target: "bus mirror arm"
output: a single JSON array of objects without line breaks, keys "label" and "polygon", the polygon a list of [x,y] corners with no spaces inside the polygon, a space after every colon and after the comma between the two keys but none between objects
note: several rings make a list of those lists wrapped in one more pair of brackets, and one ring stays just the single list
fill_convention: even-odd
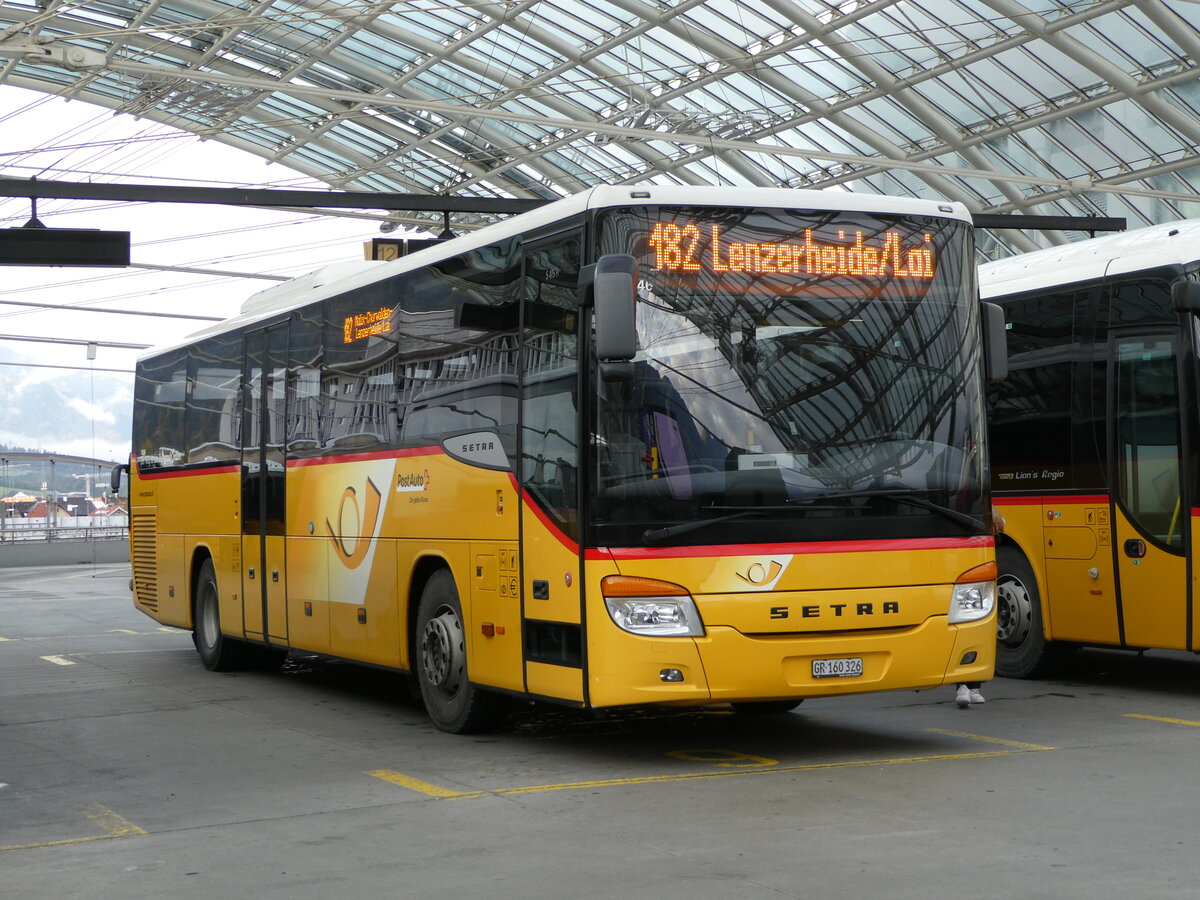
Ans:
[{"label": "bus mirror arm", "polygon": [[639,274],[637,260],[629,254],[606,254],[598,260],[592,274],[593,319],[596,355],[599,361],[601,377],[607,381],[628,381],[632,376],[633,370],[632,361],[636,352],[636,289]]},{"label": "bus mirror arm", "polygon": [[1003,309],[998,304],[983,302],[982,307],[985,371],[987,383],[997,383],[1006,379],[1008,371],[1007,336]]},{"label": "bus mirror arm", "polygon": [[128,482],[129,464],[118,464],[113,467],[110,474],[110,486],[113,493],[122,498],[126,498],[128,491]]},{"label": "bus mirror arm", "polygon": [[1200,282],[1190,281],[1178,281],[1172,284],[1172,300],[1176,310],[1195,313],[1200,313]]}]

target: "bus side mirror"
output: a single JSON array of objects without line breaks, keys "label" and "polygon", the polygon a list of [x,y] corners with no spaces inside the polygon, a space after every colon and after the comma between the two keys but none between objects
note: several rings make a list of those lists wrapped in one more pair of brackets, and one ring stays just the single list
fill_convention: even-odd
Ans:
[{"label": "bus side mirror", "polygon": [[1172,298],[1175,308],[1180,311],[1193,312],[1200,312],[1200,282],[1188,281],[1179,281],[1172,284]]},{"label": "bus side mirror", "polygon": [[128,498],[128,478],[129,468],[128,464],[118,464],[112,468],[110,475],[110,486],[113,493],[122,499]]},{"label": "bus side mirror", "polygon": [[602,378],[609,381],[628,380],[632,377],[632,360],[636,352],[636,287],[638,279],[638,263],[631,254],[608,254],[600,258],[595,265],[593,280],[594,326],[596,352]]},{"label": "bus side mirror", "polygon": [[1008,372],[1007,334],[1003,309],[997,304],[983,302],[982,307],[984,346],[985,374],[988,383],[996,383],[1006,379]]}]

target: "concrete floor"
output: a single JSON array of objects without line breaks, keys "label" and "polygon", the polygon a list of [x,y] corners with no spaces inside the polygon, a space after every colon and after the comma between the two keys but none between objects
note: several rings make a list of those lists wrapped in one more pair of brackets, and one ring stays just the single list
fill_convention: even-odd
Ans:
[{"label": "concrete floor", "polygon": [[0,583],[0,894],[5,900],[91,898],[537,898],[996,898],[1196,897],[1200,868],[1194,837],[1199,803],[1191,775],[1200,751],[1200,662],[1185,654],[1078,653],[1069,679],[1035,682],[997,680],[985,686],[986,705],[958,710],[951,689],[813,701],[782,717],[744,718],[720,710],[602,715],[529,708],[494,735],[468,737],[440,734],[410,701],[403,677],[347,665],[294,661],[281,672],[210,673],[202,669],[187,633],[161,627],[131,607],[128,565],[8,569]]}]

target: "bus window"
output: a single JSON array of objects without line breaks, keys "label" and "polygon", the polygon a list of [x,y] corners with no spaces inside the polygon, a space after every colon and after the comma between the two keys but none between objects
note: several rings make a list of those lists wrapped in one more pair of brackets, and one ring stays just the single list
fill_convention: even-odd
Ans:
[{"label": "bus window", "polygon": [[521,479],[524,487],[569,537],[578,538],[576,473],[578,465],[577,425],[578,346],[575,311],[581,249],[579,232],[572,232],[527,245],[525,255],[526,325],[525,329],[522,410]]},{"label": "bus window", "polygon": [[206,341],[191,349],[191,372],[186,414],[187,434],[187,463],[201,463],[240,458],[240,411],[238,407],[241,369],[241,338],[222,337]]},{"label": "bus window", "polygon": [[1159,542],[1177,548],[1182,547],[1179,453],[1180,449],[1178,395],[1173,347],[1169,338],[1139,337],[1121,338],[1116,345],[1115,398],[1116,468],[1118,497],[1136,524]]},{"label": "bus window", "polygon": [[139,466],[144,468],[178,465],[182,463],[187,439],[185,423],[185,403],[187,384],[187,350],[177,350],[140,364],[135,383],[135,414],[133,420],[133,448],[138,457]]}]

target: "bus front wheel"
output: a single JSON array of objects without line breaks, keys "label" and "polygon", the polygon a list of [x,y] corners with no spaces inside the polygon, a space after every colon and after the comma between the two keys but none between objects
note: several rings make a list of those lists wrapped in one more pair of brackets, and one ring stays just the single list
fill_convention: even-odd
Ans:
[{"label": "bus front wheel", "polygon": [[996,675],[1019,679],[1047,674],[1057,655],[1057,647],[1045,638],[1039,591],[1033,571],[1023,554],[1010,545],[998,548],[997,557],[999,572],[997,583],[997,640]]},{"label": "bus front wheel", "polygon": [[219,608],[219,595],[212,560],[205,560],[198,573],[194,595],[194,618],[193,641],[204,666],[211,671],[226,671],[242,667],[246,661],[245,645],[223,635],[221,631]]},{"label": "bus front wheel", "polygon": [[433,574],[425,585],[419,603],[416,628],[417,643],[415,668],[422,698],[430,718],[439,729],[452,733],[478,733],[492,730],[504,716],[504,703],[500,696],[479,688],[470,682],[467,667],[466,637],[460,600],[453,578],[449,571],[443,569]]}]

